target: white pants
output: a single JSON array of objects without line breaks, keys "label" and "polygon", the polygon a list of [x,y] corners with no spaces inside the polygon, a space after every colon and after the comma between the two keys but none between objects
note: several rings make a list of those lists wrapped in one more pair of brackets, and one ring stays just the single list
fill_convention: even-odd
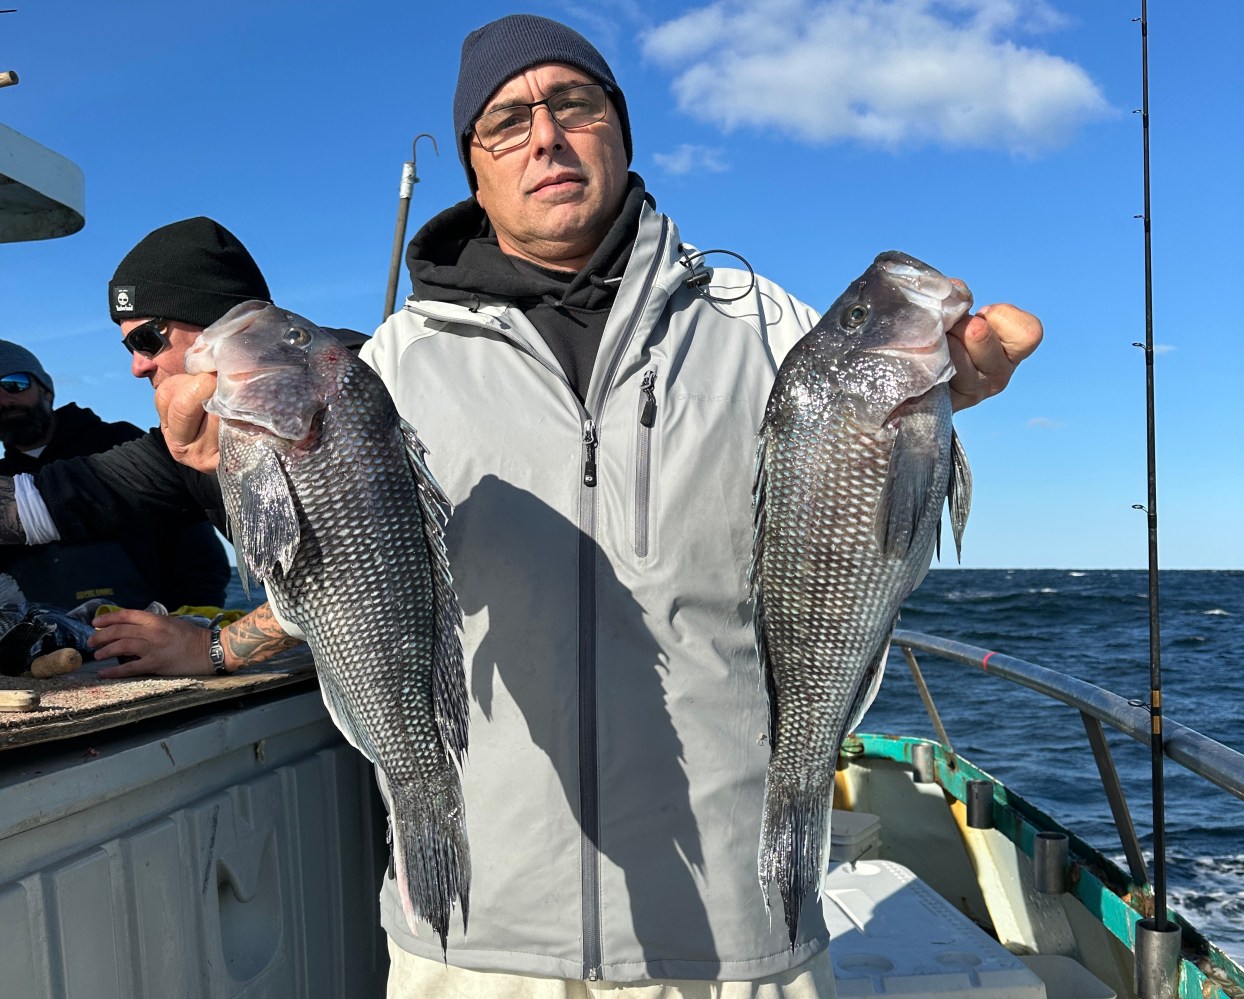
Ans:
[{"label": "white pants", "polygon": [[780,974],[753,981],[652,980],[635,983],[595,982],[465,970],[409,954],[389,940],[388,945],[391,960],[386,999],[595,999],[602,996],[611,999],[834,999],[836,992],[829,951],[823,951],[803,964]]}]

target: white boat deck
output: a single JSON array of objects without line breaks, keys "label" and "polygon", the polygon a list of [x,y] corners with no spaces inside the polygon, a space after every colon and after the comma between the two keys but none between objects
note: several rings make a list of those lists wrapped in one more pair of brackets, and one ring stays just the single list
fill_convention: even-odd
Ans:
[{"label": "white boat deck", "polygon": [[1065,955],[1017,955],[1006,949],[907,868],[895,862],[878,859],[882,826],[875,815],[835,810],[832,823],[831,867],[822,892],[823,911],[832,937],[830,950],[839,997],[906,999],[929,996],[963,996],[978,999],[1115,999],[1116,993],[1073,958]]}]

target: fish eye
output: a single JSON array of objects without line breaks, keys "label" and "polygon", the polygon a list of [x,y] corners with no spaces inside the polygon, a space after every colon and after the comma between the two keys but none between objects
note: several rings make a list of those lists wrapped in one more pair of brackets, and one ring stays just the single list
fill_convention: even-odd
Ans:
[{"label": "fish eye", "polygon": [[870,309],[868,305],[863,303],[856,303],[844,312],[841,322],[843,327],[847,329],[856,329],[864,323],[870,313]]},{"label": "fish eye", "polygon": [[294,347],[302,347],[307,345],[312,339],[310,332],[304,328],[295,326],[289,329],[284,335],[285,342]]}]

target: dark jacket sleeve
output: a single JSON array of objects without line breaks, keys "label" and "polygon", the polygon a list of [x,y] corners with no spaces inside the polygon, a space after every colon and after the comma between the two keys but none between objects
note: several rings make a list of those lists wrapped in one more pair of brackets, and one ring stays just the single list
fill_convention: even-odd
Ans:
[{"label": "dark jacket sleeve", "polygon": [[98,454],[52,462],[35,473],[36,484],[63,541],[80,542],[122,538],[133,533],[182,527],[200,520],[205,514],[214,526],[225,530],[224,506],[216,478],[181,466],[171,457],[161,435],[154,430],[139,438]]},{"label": "dark jacket sleeve", "polygon": [[161,538],[158,592],[170,611],[183,605],[224,607],[226,590],[231,577],[231,568],[226,553],[214,528],[208,522],[202,521],[196,525],[164,532]]}]

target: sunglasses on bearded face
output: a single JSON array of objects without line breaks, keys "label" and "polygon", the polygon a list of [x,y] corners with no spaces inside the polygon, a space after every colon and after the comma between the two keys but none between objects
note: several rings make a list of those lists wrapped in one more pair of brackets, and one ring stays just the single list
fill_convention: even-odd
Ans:
[{"label": "sunglasses on bearded face", "polygon": [[20,394],[30,388],[33,380],[31,374],[24,372],[17,372],[6,375],[0,379],[0,388],[9,394]]},{"label": "sunglasses on bearded face", "polygon": [[162,329],[168,325],[168,320],[153,318],[134,328],[123,339],[123,344],[131,354],[138,354],[149,359],[155,356],[171,346],[170,341]]}]

